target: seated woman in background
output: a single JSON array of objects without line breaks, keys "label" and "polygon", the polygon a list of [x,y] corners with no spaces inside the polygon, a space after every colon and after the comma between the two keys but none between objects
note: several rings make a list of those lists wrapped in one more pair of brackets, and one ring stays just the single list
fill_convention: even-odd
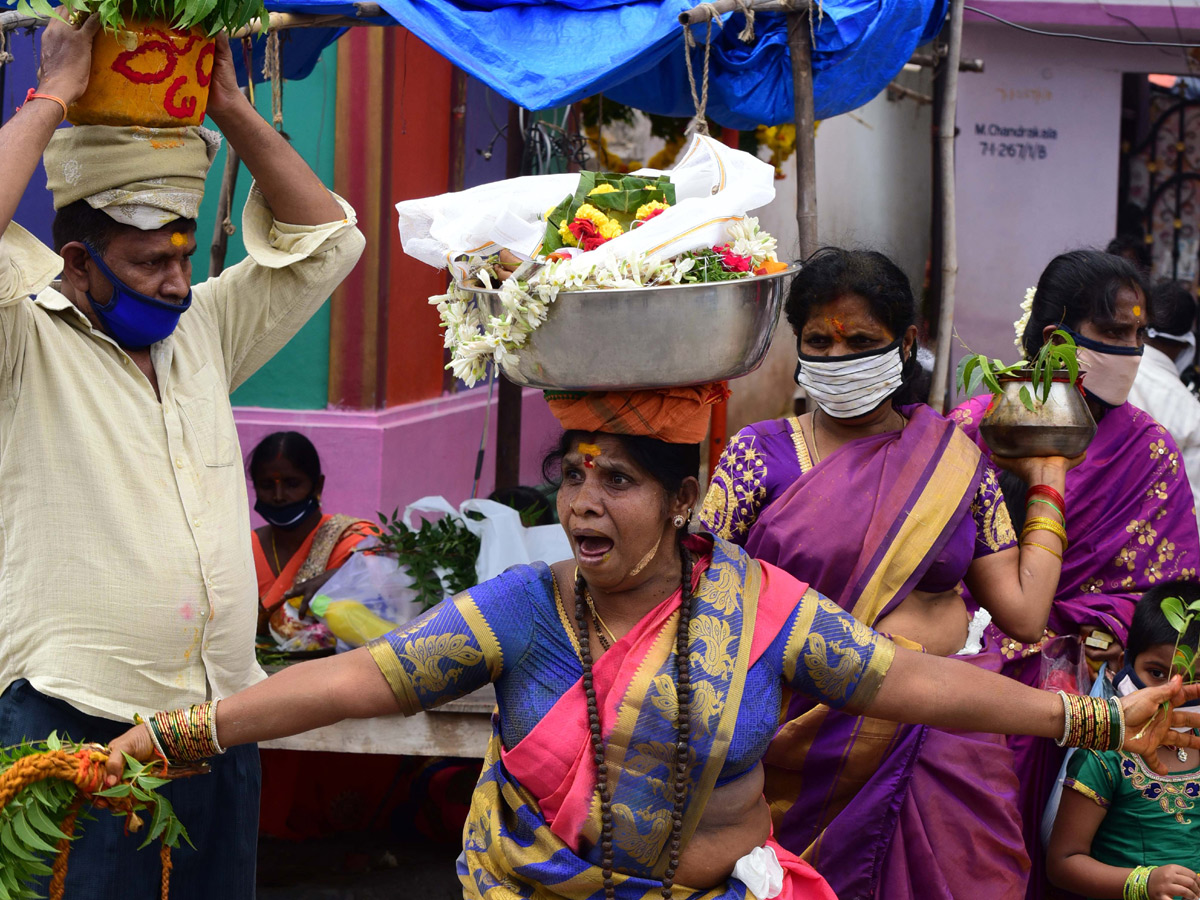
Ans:
[{"label": "seated woman in background", "polygon": [[363,539],[377,532],[371,523],[351,516],[323,514],[319,501],[325,481],[316,449],[309,439],[296,431],[269,434],[252,451],[248,470],[256,496],[255,510],[267,523],[253,532],[252,541],[260,603],[259,634],[266,633],[270,618],[288,598],[299,595],[303,587],[313,585],[312,579],[331,574],[348,560],[353,550]]},{"label": "seated woman in background", "polygon": [[[706,526],[824,593],[861,622],[891,635],[898,644],[940,657],[967,653],[969,616],[962,594],[962,581],[1006,632],[1033,640],[1042,634],[1059,575],[1061,514],[1051,513],[1032,539],[1052,550],[1019,546],[994,471],[962,431],[928,406],[903,399],[917,373],[917,306],[907,277],[892,261],[878,252],[827,248],[811,257],[791,285],[785,313],[797,337],[797,380],[817,406],[806,416],[756,423],[735,434],[717,466],[701,516]],[[816,866],[840,896],[891,899],[931,896],[1021,898],[1029,865],[1022,840],[1012,757],[1002,738],[883,721],[829,708],[797,693],[768,753],[766,789],[780,843]],[[1058,493],[1074,460],[1055,458],[1006,461],[1025,477]],[[975,630],[972,661],[977,663],[982,620]]]}]

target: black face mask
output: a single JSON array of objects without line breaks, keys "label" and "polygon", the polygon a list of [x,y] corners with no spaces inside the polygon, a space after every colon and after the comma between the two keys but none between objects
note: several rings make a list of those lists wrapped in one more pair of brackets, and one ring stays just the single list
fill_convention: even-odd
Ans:
[{"label": "black face mask", "polygon": [[305,499],[287,504],[279,505],[269,504],[260,499],[256,502],[254,509],[267,523],[282,530],[290,530],[295,528],[312,513],[320,509],[319,501],[314,495]]}]

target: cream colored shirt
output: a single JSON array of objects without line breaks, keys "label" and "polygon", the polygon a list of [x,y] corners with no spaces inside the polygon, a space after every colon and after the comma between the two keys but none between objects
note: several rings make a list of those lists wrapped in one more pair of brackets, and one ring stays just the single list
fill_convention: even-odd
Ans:
[{"label": "cream colored shirt", "polygon": [[313,227],[277,223],[256,187],[243,212],[243,233],[249,258],[194,288],[193,303],[171,336],[150,348],[162,402],[145,376],[112,339],[92,328],[84,315],[49,282],[61,269],[61,259],[14,222],[0,238],[0,691],[19,678],[86,713],[117,720],[231,694],[265,677],[255,661],[256,590],[244,469],[228,394],[282,348],[354,266],[365,243],[347,203],[345,220]]}]

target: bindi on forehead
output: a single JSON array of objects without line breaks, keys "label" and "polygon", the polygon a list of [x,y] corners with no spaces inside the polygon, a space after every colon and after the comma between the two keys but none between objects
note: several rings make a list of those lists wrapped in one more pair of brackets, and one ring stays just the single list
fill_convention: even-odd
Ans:
[{"label": "bindi on forehead", "polygon": [[835,334],[843,336],[846,334],[846,326],[842,319],[836,316],[825,316],[825,322],[828,327],[832,329]]},{"label": "bindi on forehead", "polygon": [[583,457],[583,465],[587,468],[594,468],[595,460],[603,455],[603,451],[601,447],[595,444],[582,442],[577,445],[576,451]]},{"label": "bindi on forehead", "polygon": [[182,248],[187,246],[189,242],[188,236],[182,232],[175,231],[171,234],[170,241],[173,246],[178,248]]}]

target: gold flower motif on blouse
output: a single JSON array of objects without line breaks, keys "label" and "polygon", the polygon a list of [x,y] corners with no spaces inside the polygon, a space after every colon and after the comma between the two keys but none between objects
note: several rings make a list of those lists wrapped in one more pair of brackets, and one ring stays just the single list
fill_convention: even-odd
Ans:
[{"label": "gold flower motif on blouse", "polygon": [[1171,452],[1168,456],[1168,461],[1170,474],[1174,476],[1178,474],[1179,464],[1179,458],[1177,452]]},{"label": "gold flower motif on blouse", "polygon": [[1099,578],[1093,577],[1086,580],[1081,587],[1081,591],[1085,593],[1100,593],[1103,588],[1103,580]]},{"label": "gold flower motif on blouse", "polygon": [[690,653],[689,660],[698,665],[710,676],[728,680],[736,666],[734,660],[729,652],[728,645],[734,639],[730,627],[726,621],[707,615],[701,615],[692,621],[690,632],[692,639],[704,644],[704,652],[694,651]]},{"label": "gold flower motif on blouse", "polygon": [[757,518],[760,506],[766,497],[766,488],[761,485],[767,474],[766,461],[754,446],[754,436],[735,437],[723,451],[711,480],[710,486],[701,509],[701,520],[708,523],[714,533],[726,539],[745,534]]},{"label": "gold flower motif on blouse", "polygon": [[1168,500],[1167,485],[1166,481],[1160,481],[1149,488],[1145,495],[1145,499],[1150,500],[1158,499],[1159,500]]},{"label": "gold flower motif on blouse", "polygon": [[440,692],[457,679],[463,668],[450,668],[443,671],[441,664],[446,660],[468,666],[475,665],[483,660],[482,652],[468,644],[468,637],[460,634],[443,634],[423,637],[405,642],[403,652],[396,653],[400,658],[406,660],[414,666],[412,677],[415,689],[434,694]]},{"label": "gold flower motif on blouse", "polygon": [[1137,553],[1136,549],[1129,545],[1128,547],[1122,548],[1114,559],[1113,564],[1118,567],[1124,566],[1130,571],[1135,570]]},{"label": "gold flower motif on blouse", "polygon": [[997,551],[1016,543],[1017,537],[1006,505],[1002,502],[1000,489],[994,471],[989,468],[984,474],[970,507],[972,516],[980,524],[979,537],[990,550]]},{"label": "gold flower motif on blouse", "polygon": [[1118,588],[1128,590],[1132,589],[1136,587],[1136,583],[1132,576],[1126,576],[1119,582],[1114,585],[1114,589]]},{"label": "gold flower motif on blouse", "polygon": [[1166,455],[1168,451],[1165,441],[1161,438],[1156,441],[1152,441],[1149,448],[1151,461],[1155,461]]},{"label": "gold flower motif on blouse", "polygon": [[1160,562],[1174,559],[1175,544],[1165,539],[1158,545],[1158,558]]},{"label": "gold flower motif on blouse", "polygon": [[1192,568],[1184,568],[1180,570],[1178,577],[1181,580],[1195,580],[1196,576],[1196,569]]}]

